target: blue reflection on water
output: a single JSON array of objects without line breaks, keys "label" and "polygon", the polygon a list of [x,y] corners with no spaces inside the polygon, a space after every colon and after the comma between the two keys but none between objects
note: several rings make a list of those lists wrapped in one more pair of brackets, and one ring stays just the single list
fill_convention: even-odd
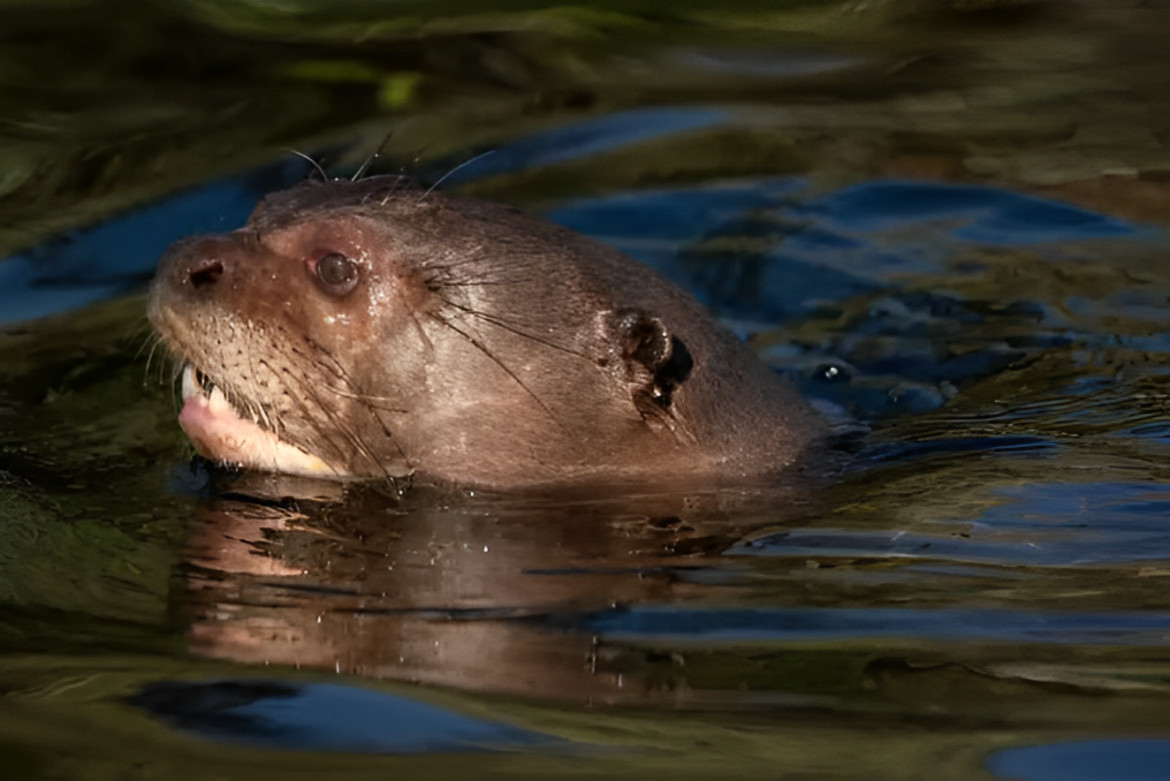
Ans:
[{"label": "blue reflection on water", "polygon": [[771,178],[688,189],[629,192],[570,202],[545,216],[574,230],[631,246],[662,240],[675,243],[696,239],[717,227],[740,219],[751,210],[774,208],[804,188],[807,182],[801,178]]},{"label": "blue reflection on water", "polygon": [[208,738],[287,749],[405,754],[439,751],[494,750],[559,743],[555,738],[508,725],[476,719],[404,697],[345,685],[306,683],[264,679],[154,683],[129,700],[176,727]]},{"label": "blue reflection on water", "polygon": [[44,316],[121,295],[149,280],[162,253],[175,241],[194,234],[232,230],[244,223],[260,197],[273,190],[288,187],[302,177],[307,164],[299,160],[279,163],[239,177],[211,182],[175,195],[87,229],[78,230],[0,261],[0,324]]},{"label": "blue reflection on water", "polygon": [[525,170],[547,165],[552,165],[669,135],[723,124],[728,116],[725,110],[711,107],[663,107],[632,110],[592,119],[533,134],[515,142],[503,145],[472,161],[445,177],[444,184],[449,185],[470,179]]},{"label": "blue reflection on water", "polygon": [[986,762],[987,770],[999,777],[1030,781],[1150,781],[1170,778],[1170,739],[1101,739],[1007,749],[993,754]]},{"label": "blue reflection on water", "polygon": [[1041,529],[1058,527],[1084,529],[1091,527],[1106,527],[1111,531],[1140,531],[1167,532],[1167,518],[1170,511],[1170,486],[1153,483],[1092,482],[1088,483],[1031,483],[997,486],[994,493],[1010,501],[988,509],[979,520],[999,528],[1036,528]]},{"label": "blue reflection on water", "polygon": [[973,242],[1010,246],[1046,242],[1130,235],[1136,232],[1135,227],[1123,221],[1065,204],[996,188],[919,182],[873,182],[847,188],[824,198],[813,200],[796,210],[847,233],[883,232],[913,224],[938,223],[939,230]]},{"label": "blue reflection on water", "polygon": [[644,605],[595,613],[585,619],[585,629],[609,640],[665,639],[678,643],[698,642],[705,643],[832,641],[879,637],[927,639],[951,641],[992,640],[1038,643],[1129,644],[1162,644],[1170,633],[1170,612],[1059,613],[1000,610],[881,608],[803,608],[715,609]]},{"label": "blue reflection on water", "polygon": [[1143,230],[1129,223],[1065,204],[991,187],[896,181],[867,182],[819,197],[802,197],[806,181],[800,178],[773,178],[687,189],[629,192],[568,203],[548,214],[554,221],[607,242],[686,287],[723,317],[750,317],[772,322],[811,313],[828,303],[888,288],[906,273],[941,273],[956,255],[980,244],[1008,247],[1139,235]]},{"label": "blue reflection on water", "polygon": [[960,508],[953,517],[939,516],[933,523],[878,530],[803,528],[779,532],[740,543],[727,550],[727,554],[769,557],[834,556],[838,557],[883,556],[962,562],[1040,566],[1068,566],[1165,560],[1170,549],[1170,531],[1165,520],[1170,509],[1170,487],[1151,483],[1028,483],[996,487],[989,495],[1004,500],[969,518]]}]

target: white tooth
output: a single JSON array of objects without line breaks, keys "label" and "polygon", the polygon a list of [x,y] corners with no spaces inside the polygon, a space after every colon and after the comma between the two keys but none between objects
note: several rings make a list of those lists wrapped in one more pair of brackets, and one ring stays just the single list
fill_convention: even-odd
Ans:
[{"label": "white tooth", "polygon": [[208,410],[214,414],[230,412],[231,407],[222,390],[216,385],[212,390],[209,399]]},{"label": "white tooth", "polygon": [[182,398],[187,399],[200,394],[201,390],[195,378],[195,370],[192,365],[188,364],[184,366],[182,373],[181,386]]}]

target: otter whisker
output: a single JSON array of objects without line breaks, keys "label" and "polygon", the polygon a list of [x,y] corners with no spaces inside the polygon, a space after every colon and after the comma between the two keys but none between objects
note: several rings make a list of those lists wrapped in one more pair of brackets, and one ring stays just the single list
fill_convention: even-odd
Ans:
[{"label": "otter whisker", "polygon": [[386,205],[390,198],[408,189],[420,189],[410,177],[402,174],[392,177],[378,177],[382,178],[393,178],[380,189],[371,191],[363,195],[358,205],[365,206],[377,198],[379,207]]},{"label": "otter whisker", "polygon": [[441,262],[433,258],[419,266],[425,271],[429,271],[436,270],[443,271],[460,268],[467,266],[482,265],[490,268],[490,264],[484,257],[473,256],[447,262]]},{"label": "otter whisker", "polygon": [[343,381],[348,381],[345,368],[341,362],[328,350],[309,336],[305,334],[303,341],[313,352],[313,356],[307,356],[295,346],[291,348],[294,353],[303,357],[308,358],[315,357],[327,360],[334,376]]},{"label": "otter whisker", "polygon": [[[264,368],[269,375],[279,377],[279,374],[265,358],[261,357],[257,358],[252,349],[256,340],[250,339],[244,341],[247,346],[246,362],[254,382],[260,375],[257,370],[257,366]],[[272,446],[274,451],[273,458],[275,459],[276,442],[279,438],[279,430],[272,425],[272,421],[265,410],[263,415],[264,427],[276,436]],[[275,346],[270,338],[267,340],[270,348]]]},{"label": "otter whisker", "polygon": [[322,166],[312,157],[295,149],[287,148],[288,152],[297,156],[310,163],[313,167],[321,176],[323,181],[327,182],[330,181],[330,177]]},{"label": "otter whisker", "polygon": [[178,414],[182,397],[179,385],[182,372],[183,363],[181,358],[176,355],[176,360],[171,362],[171,376],[168,382],[163,376],[164,369],[167,364],[164,362],[160,362],[159,373],[159,384],[169,384],[171,392],[171,398],[172,406],[176,414]]},{"label": "otter whisker", "polygon": [[[155,364],[155,360],[161,347],[164,359],[170,352],[162,337],[157,333],[152,331],[143,335],[140,346],[135,354],[135,359],[139,358],[146,350],[146,359],[143,371],[143,386],[149,385],[152,368]],[[161,385],[166,383],[165,373],[168,363],[174,363],[161,359],[157,364],[158,370],[156,384]],[[172,375],[170,382],[173,386],[180,373],[179,365],[175,364],[172,368]]]},{"label": "otter whisker", "polygon": [[[389,401],[386,397],[371,396],[360,391],[357,387],[345,366],[328,350],[307,335],[304,340],[314,351],[314,357],[326,361],[334,376],[350,390],[346,391],[331,385],[322,386],[340,395],[359,400],[374,400]],[[294,348],[292,352],[303,354]]]},{"label": "otter whisker", "polygon": [[343,370],[332,357],[327,352],[319,350],[313,350],[311,354],[307,354],[295,347],[291,347],[290,352],[295,355],[308,361],[310,361],[315,358],[322,360],[322,368],[327,371],[334,377],[343,382],[347,381]]},{"label": "otter whisker", "polygon": [[[420,189],[412,179],[406,176],[398,176],[390,187],[386,188],[380,201],[379,206],[385,206],[389,202],[390,198],[408,189]],[[362,204],[365,204],[369,198],[373,197],[376,194],[372,192],[367,196],[363,197]]]},{"label": "otter whisker", "polygon": [[437,314],[436,319],[444,325],[460,335],[492,361],[527,393],[533,400],[550,418],[554,423],[563,428],[563,424],[539,397],[536,393],[531,390],[517,374],[487,348],[479,339],[469,332],[458,327],[449,320]]},{"label": "otter whisker", "polygon": [[[347,391],[331,385],[320,386],[334,393],[361,401],[370,413],[370,417],[377,422],[385,437],[394,448],[409,472],[413,471],[414,467],[400,443],[377,413],[378,409],[388,409],[392,411],[407,412],[390,408],[380,408],[371,402],[378,397],[371,397],[359,392],[344,366],[325,348],[307,336],[304,341],[315,351],[317,357],[326,359],[335,376],[351,390]],[[306,389],[318,407],[345,436],[352,446],[377,468],[390,483],[396,485],[397,478],[391,474],[386,466],[360,436],[347,424],[342,422],[333,411],[331,407],[326,405],[314,389],[319,386],[306,384]]]},{"label": "otter whisker", "polygon": [[[376,456],[360,435],[346,424],[342,429],[351,442],[383,475],[390,482],[396,485],[397,477],[391,473],[384,462]],[[408,476],[413,472],[415,468],[405,451],[386,423],[378,413],[378,408],[372,405],[367,405],[367,410],[371,419],[376,421],[387,442],[392,446],[404,465]]]},{"label": "otter whisker", "polygon": [[[313,420],[318,415],[323,415],[329,426],[314,426],[317,434],[323,439],[326,446],[344,462],[348,462],[354,450],[393,483],[395,479],[371,448],[341,416],[317,393],[317,384],[305,376],[295,376],[290,373],[279,371],[265,359],[259,362],[278,381],[286,396],[297,408],[302,419]],[[318,365],[328,368],[339,380],[352,386],[343,368],[329,352],[307,337],[304,342],[309,346],[314,357],[322,359]],[[265,425],[275,430],[278,439],[282,427],[278,417],[274,422],[264,410]],[[292,352],[308,358],[303,352],[293,346]],[[400,445],[392,440],[394,447],[402,454]],[[385,425],[378,419],[380,427],[385,431]],[[340,442],[332,433],[340,434]]]},{"label": "otter whisker", "polygon": [[[332,410],[318,403],[314,409],[298,391],[303,390],[311,394],[311,386],[307,383],[298,382],[294,384],[291,377],[285,377],[283,372],[276,371],[269,363],[263,362],[264,366],[272,372],[272,376],[277,379],[285,395],[304,417],[315,411],[322,412],[334,423]],[[325,431],[318,429],[318,433],[322,436],[325,442],[335,453],[343,458],[349,453],[341,446]],[[273,441],[274,454],[277,443]],[[280,439],[279,432],[276,439]]]},{"label": "otter whisker", "polygon": [[[343,418],[336,414],[336,412],[323,402],[312,385],[306,383],[304,388],[307,394],[316,405],[319,411],[324,413],[331,425],[341,432],[345,440],[373,466],[383,473],[387,479],[393,481],[394,477],[387,468],[366,443]],[[338,450],[338,454],[344,459],[349,454],[343,451]],[[327,440],[332,444],[332,439],[327,436]]]},{"label": "otter whisker", "polygon": [[[143,350],[147,350],[146,362],[143,371],[143,381],[145,385],[149,378],[152,366],[157,352],[162,345],[161,339],[154,334],[148,336],[136,354],[135,360],[141,355]],[[160,369],[159,380],[161,385],[162,377],[161,371],[163,363],[158,365]]]},{"label": "otter whisker", "polygon": [[[345,367],[327,350],[309,337],[305,336],[304,341],[313,351],[313,357],[320,359],[328,370],[342,383],[342,387],[323,383],[321,387],[340,397],[350,399],[364,403],[372,407],[376,406],[375,402],[388,402],[393,401],[387,397],[374,396],[361,392],[356,386]],[[381,406],[383,410],[405,413],[410,411],[399,407]],[[294,347],[291,352],[307,358],[302,352]]]},{"label": "otter whisker", "polygon": [[494,153],[494,150],[488,150],[458,165],[450,170],[433,183],[418,199],[419,203],[451,176],[460,170]]},{"label": "otter whisker", "polygon": [[249,405],[252,416],[257,419],[260,425],[271,432],[274,428],[266,406],[252,401]]},{"label": "otter whisker", "polygon": [[443,279],[444,286],[449,288],[460,287],[508,287],[516,284],[517,279],[490,279],[492,280],[484,279],[485,280],[449,282]]},{"label": "otter whisker", "polygon": [[[279,443],[284,440],[284,427],[282,419],[276,409],[270,409],[270,405],[259,401],[245,400],[249,412],[259,418],[259,424],[266,430],[272,433],[273,437],[270,441],[271,457],[274,462],[278,459]],[[263,367],[268,375],[276,379],[290,398],[295,398],[289,384],[270,362],[262,358],[254,364],[249,353],[249,364],[252,368],[253,376],[257,376],[255,370],[255,365]]]},{"label": "otter whisker", "polygon": [[382,141],[374,153],[367,157],[351,178],[350,181],[355,182],[360,181],[371,166],[381,155],[385,149],[393,135],[392,129],[386,133]]},{"label": "otter whisker", "polygon": [[440,296],[441,300],[450,306],[470,316],[477,318],[508,332],[562,352],[581,358],[592,360],[588,355],[572,348],[557,343],[537,335],[525,331],[515,326],[509,324],[501,318],[478,311]]},{"label": "otter whisker", "polygon": [[[347,370],[330,352],[306,337],[306,341],[314,350],[314,356],[327,362],[326,366],[337,379],[342,383],[341,387],[330,384],[320,384],[321,387],[340,397],[362,402],[374,407],[374,402],[391,402],[391,398],[371,395],[358,390]],[[405,413],[409,410],[396,407],[380,407],[385,410]],[[294,348],[293,353],[302,354]]]},{"label": "otter whisker", "polygon": [[340,382],[341,386],[325,383],[320,385],[320,387],[339,397],[357,401],[368,406],[401,413],[409,413],[407,409],[396,406],[388,406],[394,400],[390,398],[367,394],[359,390],[344,367],[327,351],[314,345],[318,350],[316,357],[328,360],[325,365]]},{"label": "otter whisker", "polygon": [[410,410],[400,407],[388,406],[392,400],[386,397],[374,396],[332,385],[321,385],[320,387],[340,397],[360,402],[371,407],[375,407],[382,410],[407,414]]},{"label": "otter whisker", "polygon": [[[445,288],[454,289],[489,284],[514,285],[521,285],[530,280],[529,276],[521,269],[516,269],[510,274],[502,273],[497,269],[491,274],[486,273],[473,275],[461,270],[456,276],[455,270],[463,266],[470,265],[472,261],[445,265],[429,266],[425,269],[428,273],[424,276],[424,282],[432,289],[440,289]],[[475,263],[481,263],[478,259]]]},{"label": "otter whisker", "polygon": [[379,409],[375,407],[371,416],[379,425],[387,440],[392,444],[405,465],[408,473],[408,477],[414,473],[416,468],[388,426],[379,413]]},{"label": "otter whisker", "polygon": [[131,339],[138,343],[138,347],[135,351],[133,358],[137,360],[149,346],[156,345],[160,340],[158,336],[150,329],[149,322],[145,318],[141,318],[138,324],[130,335]]}]

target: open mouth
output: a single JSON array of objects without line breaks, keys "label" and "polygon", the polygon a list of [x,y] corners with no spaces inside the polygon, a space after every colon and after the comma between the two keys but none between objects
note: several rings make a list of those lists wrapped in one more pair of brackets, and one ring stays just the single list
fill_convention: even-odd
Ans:
[{"label": "open mouth", "polygon": [[182,370],[181,386],[184,403],[179,416],[180,425],[200,454],[207,458],[224,464],[267,471],[312,476],[338,476],[338,472],[315,456],[282,440],[273,432],[261,427],[257,419],[245,419],[231,403],[222,389],[215,385],[207,375],[190,364],[185,364]]},{"label": "open mouth", "polygon": [[221,389],[217,387],[209,377],[200,370],[189,364],[185,364],[182,370],[181,379],[181,391],[184,402],[202,397],[205,401],[208,410],[216,414],[225,414],[230,413],[239,418],[240,416],[229,402]]}]

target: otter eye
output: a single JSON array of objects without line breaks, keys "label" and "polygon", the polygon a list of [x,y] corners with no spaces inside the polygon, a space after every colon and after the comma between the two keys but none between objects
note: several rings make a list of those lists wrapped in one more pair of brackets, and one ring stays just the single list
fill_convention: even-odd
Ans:
[{"label": "otter eye", "polygon": [[347,293],[354,288],[358,280],[359,272],[357,264],[349,258],[339,253],[327,253],[319,258],[315,265],[315,275],[327,293],[339,296]]}]

